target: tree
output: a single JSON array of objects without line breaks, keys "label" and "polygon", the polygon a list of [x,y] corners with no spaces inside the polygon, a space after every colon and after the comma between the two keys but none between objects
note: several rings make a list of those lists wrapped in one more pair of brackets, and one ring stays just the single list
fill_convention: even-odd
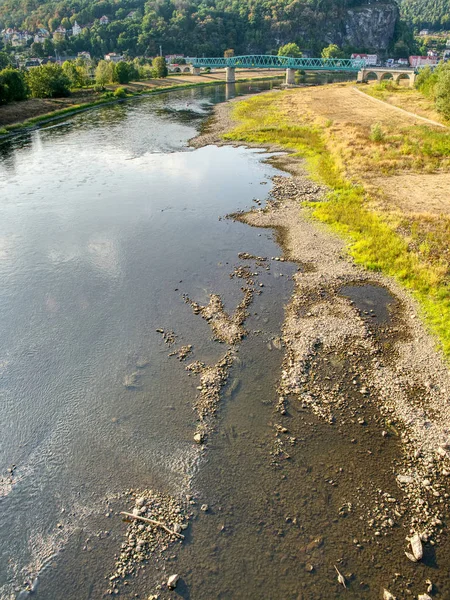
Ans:
[{"label": "tree", "polygon": [[235,54],[234,49],[226,49],[224,52],[224,56],[225,58],[229,58],[234,57]]},{"label": "tree", "polygon": [[4,52],[0,52],[0,71],[11,65],[11,63],[10,58],[8,54]]},{"label": "tree", "polygon": [[114,80],[117,82],[122,84],[127,83],[130,81],[130,72],[129,65],[125,62],[122,61],[117,64],[115,68],[115,76]]},{"label": "tree", "polygon": [[62,65],[62,69],[67,78],[70,80],[71,87],[76,88],[83,87],[86,83],[87,78],[86,75],[86,70],[84,66],[78,65],[71,61],[65,61]]},{"label": "tree", "polygon": [[408,57],[410,53],[409,48],[406,43],[402,40],[400,40],[395,43],[393,51],[393,56],[395,59],[402,58],[408,58]]},{"label": "tree", "polygon": [[9,67],[0,71],[0,104],[13,101],[24,100],[27,96],[27,92],[28,92],[23,73],[21,71]]},{"label": "tree", "polygon": [[154,58],[152,63],[154,71],[154,76],[157,78],[163,78],[167,77],[168,73],[166,62],[164,57],[159,56],[155,58]]},{"label": "tree", "polygon": [[40,98],[66,96],[70,94],[70,80],[64,73],[62,67],[56,64],[49,63],[47,64],[31,68],[26,75],[26,81],[30,89],[31,97]]},{"label": "tree", "polygon": [[31,45],[30,49],[33,56],[42,58],[45,56],[44,49],[42,44],[38,42],[33,42]]},{"label": "tree", "polygon": [[286,56],[295,58],[299,58],[302,57],[302,53],[300,49],[296,43],[289,43],[285,45],[280,47],[278,51],[278,56]]},{"label": "tree", "polygon": [[450,65],[447,63],[440,68],[439,71],[437,81],[435,88],[436,108],[446,119],[450,119]]},{"label": "tree", "polygon": [[48,38],[47,38],[44,40],[43,47],[44,56],[48,56],[53,55],[54,49],[54,45],[52,41]]},{"label": "tree", "polygon": [[338,58],[342,58],[343,54],[340,48],[335,44],[330,44],[322,50],[321,54],[322,58],[327,59]]},{"label": "tree", "polygon": [[98,64],[95,73],[95,79],[97,84],[103,87],[108,83],[110,83],[114,80],[115,70],[115,64],[109,61],[101,60]]}]

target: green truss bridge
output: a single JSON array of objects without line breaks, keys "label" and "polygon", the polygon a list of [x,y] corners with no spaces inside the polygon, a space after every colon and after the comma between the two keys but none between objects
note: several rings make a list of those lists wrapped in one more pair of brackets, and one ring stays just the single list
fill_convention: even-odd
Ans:
[{"label": "green truss bridge", "polygon": [[294,83],[295,71],[299,70],[345,72],[358,72],[365,67],[365,61],[360,59],[351,59],[295,58],[282,56],[264,55],[248,55],[243,56],[204,58],[192,58],[186,59],[192,66],[193,72],[198,74],[201,68],[226,68],[226,81],[230,83],[235,81],[235,68],[256,69],[286,69],[286,83],[290,84]]}]

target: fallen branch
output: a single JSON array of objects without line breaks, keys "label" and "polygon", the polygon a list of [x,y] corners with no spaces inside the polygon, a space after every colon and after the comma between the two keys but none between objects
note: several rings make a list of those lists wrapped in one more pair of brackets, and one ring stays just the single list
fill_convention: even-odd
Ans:
[{"label": "fallen branch", "polygon": [[126,516],[131,519],[142,521],[159,527],[163,529],[170,534],[176,536],[181,539],[184,539],[184,535],[183,535],[172,530],[165,526],[162,522],[136,515],[127,512],[121,511],[120,515],[121,514]]}]

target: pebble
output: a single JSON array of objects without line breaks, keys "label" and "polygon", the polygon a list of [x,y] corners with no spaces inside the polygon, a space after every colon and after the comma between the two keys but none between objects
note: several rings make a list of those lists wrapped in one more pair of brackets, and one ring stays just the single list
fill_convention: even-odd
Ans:
[{"label": "pebble", "polygon": [[167,587],[172,590],[175,589],[179,580],[179,575],[177,574],[172,574],[168,579],[167,583]]},{"label": "pebble", "polygon": [[207,512],[209,508],[208,504],[202,504],[201,507],[201,511],[206,512]]}]

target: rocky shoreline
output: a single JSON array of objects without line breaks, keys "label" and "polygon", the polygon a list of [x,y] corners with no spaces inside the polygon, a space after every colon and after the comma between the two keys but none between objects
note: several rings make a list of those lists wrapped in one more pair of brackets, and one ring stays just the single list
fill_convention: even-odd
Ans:
[{"label": "rocky shoreline", "polygon": [[[286,259],[297,262],[301,270],[294,276],[295,290],[286,310],[282,339],[285,352],[278,390],[278,408],[282,422],[277,427],[278,453],[282,447],[283,431],[289,431],[282,421],[289,412],[290,403],[297,402],[332,425],[345,429],[346,424],[358,424],[363,428],[368,424],[363,414],[368,410],[381,425],[383,438],[396,436],[401,444],[394,471],[392,464],[386,465],[399,492],[394,496],[380,489],[372,504],[365,507],[364,539],[366,543],[378,544],[394,528],[402,527],[405,536],[404,561],[421,561],[422,555],[411,553],[411,541],[419,539],[426,548],[438,544],[443,533],[449,495],[450,455],[450,375],[446,362],[420,320],[420,309],[412,297],[392,280],[377,273],[371,273],[355,265],[347,255],[343,241],[310,218],[310,210],[302,203],[323,200],[326,190],[309,180],[301,161],[285,155],[269,159],[271,163],[289,172],[291,176],[274,178],[271,196],[265,207],[252,209],[247,213],[231,215],[236,219],[253,226],[275,229]],[[213,143],[220,145],[225,143],[220,136],[234,124],[230,114],[233,102],[217,106],[214,117],[201,135],[191,143],[196,147]],[[368,297],[375,294],[374,309],[368,309],[357,300],[363,294]],[[395,597],[386,590],[385,598]],[[376,299],[381,293],[383,302]]]}]

